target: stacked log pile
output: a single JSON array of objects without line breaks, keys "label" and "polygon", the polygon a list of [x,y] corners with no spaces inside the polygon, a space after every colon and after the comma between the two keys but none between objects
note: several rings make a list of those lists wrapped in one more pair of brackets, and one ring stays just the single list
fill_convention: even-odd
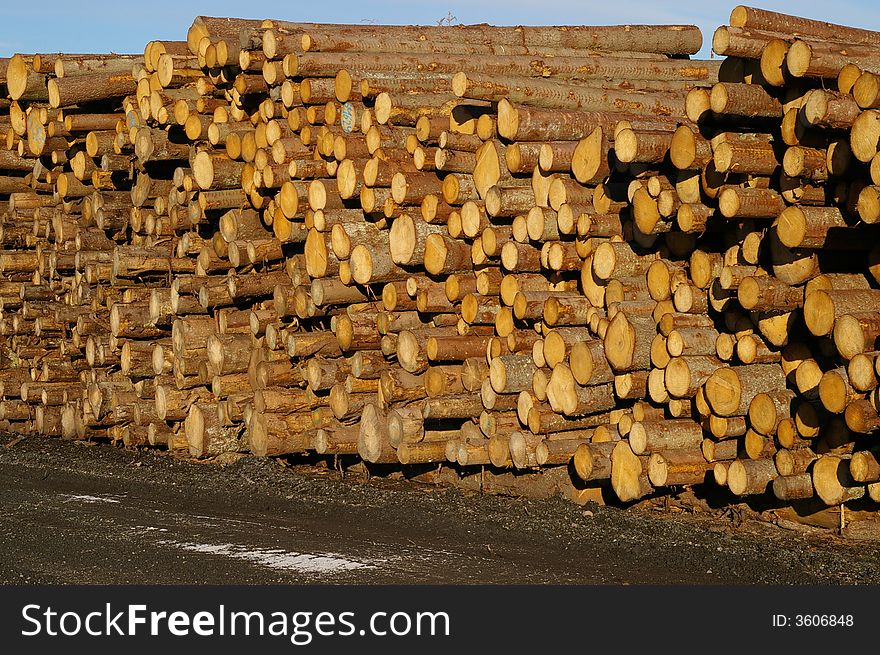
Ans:
[{"label": "stacked log pile", "polygon": [[[275,22],[257,28],[199,19],[189,33],[192,51],[210,58],[212,44],[238,39],[241,73],[232,81],[233,91],[255,90],[231,102],[230,113],[252,109],[254,117],[223,143],[196,143],[190,165],[200,195],[234,187],[237,202],[250,207],[224,219],[239,224],[249,215],[271,230],[266,245],[276,244],[275,261],[249,262],[263,271],[284,270],[265,307],[265,334],[252,322],[251,398],[244,401],[245,444],[256,454],[279,455],[313,451],[322,455],[357,455],[369,464],[424,465],[455,463],[464,471],[553,469],[547,480],[560,480],[575,494],[566,466],[581,443],[589,443],[595,429],[622,413],[610,383],[596,390],[596,401],[566,411],[531,392],[554,371],[544,358],[545,335],[558,365],[568,362],[567,350],[590,330],[578,313],[554,326],[542,320],[545,300],[559,297],[586,309],[577,285],[586,255],[629,222],[619,214],[626,204],[608,199],[605,226],[590,229],[593,198],[613,167],[625,178],[629,170],[608,160],[615,131],[625,123],[670,135],[685,117],[684,97],[690,88],[711,88],[721,64],[688,59],[700,46],[700,33],[692,27],[568,28],[383,28],[380,32],[355,26],[313,26]],[[211,274],[232,269],[231,257],[213,248]],[[217,168],[231,171],[216,190]],[[640,397],[635,385],[623,401]],[[214,116],[209,131],[223,129]]]},{"label": "stacked log pile", "polygon": [[816,498],[830,506],[864,497],[880,501],[880,464],[870,434],[878,428],[878,255],[872,241],[880,214],[880,190],[877,34],[739,6],[712,40],[723,61],[691,60],[702,44],[698,29],[686,26],[566,27],[376,27],[198,17],[182,42],[150,42],[142,55],[15,55],[1,71],[9,101],[0,104],[2,189],[9,202],[2,224],[2,396],[0,419],[11,430],[160,447],[202,458],[243,451],[266,457],[298,454],[419,471],[445,463],[461,477],[509,472],[535,488],[554,487],[581,501],[608,487],[624,502],[695,484],[722,485],[736,497],[762,496],[788,503]]},{"label": "stacked log pile", "polygon": [[125,124],[120,101],[137,88],[132,67],[143,69],[142,57],[122,55],[55,55],[12,56],[0,66],[4,97],[0,118],[4,139],[2,154],[2,191],[7,202],[2,218],[2,331],[3,337],[0,414],[6,430],[83,438],[94,431],[122,438],[138,404],[152,398],[149,389],[118,372],[121,343],[112,341],[109,308],[116,302],[130,302],[143,292],[134,284],[113,280],[113,261],[116,244],[137,242],[127,232],[131,201],[128,194],[130,159],[114,150],[117,124]]},{"label": "stacked log pile", "polygon": [[[857,94],[877,70],[868,51],[880,34],[739,6],[732,11],[729,25],[715,31],[713,48],[739,63],[744,77],[740,83],[719,82],[709,93],[696,89],[687,96],[688,116],[699,124],[699,131],[682,127],[671,144],[670,159],[679,170],[700,166],[703,196],[697,207],[679,207],[678,228],[701,235],[689,261],[689,277],[670,291],[676,311],[692,312],[693,298],[708,308],[716,330],[714,350],[708,340],[691,344],[688,329],[665,334],[669,360],[655,399],[690,397],[709,438],[701,447],[706,460],[714,460],[713,479],[738,496],[769,493],[784,502],[816,498],[829,507],[860,498],[880,499],[879,478],[867,471],[875,460],[877,319],[876,232],[871,206],[876,143],[860,128],[872,119],[871,104]],[[680,376],[687,371],[694,386],[679,383]]]}]

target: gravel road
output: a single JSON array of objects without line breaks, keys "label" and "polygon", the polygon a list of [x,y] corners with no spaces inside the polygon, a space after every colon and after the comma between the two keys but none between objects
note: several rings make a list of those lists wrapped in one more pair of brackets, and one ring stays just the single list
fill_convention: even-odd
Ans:
[{"label": "gravel road", "polygon": [[34,437],[18,441],[0,436],[0,583],[368,583],[517,583],[636,584],[717,583],[722,584],[865,583],[880,579],[880,546],[845,542],[828,534],[787,530],[756,520],[737,521],[704,512],[663,512],[592,505],[580,507],[559,498],[540,500],[482,495],[428,484],[340,475],[332,471],[292,469],[272,460],[244,458],[224,466],[186,461],[159,454]]}]

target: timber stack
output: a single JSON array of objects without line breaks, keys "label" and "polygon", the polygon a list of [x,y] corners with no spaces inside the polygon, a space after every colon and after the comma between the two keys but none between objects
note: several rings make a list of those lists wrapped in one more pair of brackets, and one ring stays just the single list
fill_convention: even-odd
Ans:
[{"label": "timber stack", "polygon": [[200,458],[245,451],[261,456],[303,455],[417,473],[445,464],[458,479],[512,479],[537,491],[557,490],[581,502],[608,488],[623,502],[703,483],[777,504],[880,500],[880,453],[872,443],[878,416],[879,250],[872,245],[880,219],[880,59],[874,53],[880,34],[739,6],[712,40],[723,60],[694,60],[703,39],[695,26],[544,27],[331,25],[198,17],[182,42],[150,41],[142,55],[18,55],[4,62],[0,191],[9,201],[2,223],[2,399],[0,417],[7,430],[164,448]]}]

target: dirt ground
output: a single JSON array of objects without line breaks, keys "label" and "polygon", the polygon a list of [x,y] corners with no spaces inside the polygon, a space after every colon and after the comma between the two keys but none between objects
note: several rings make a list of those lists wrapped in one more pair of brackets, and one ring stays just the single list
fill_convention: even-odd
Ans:
[{"label": "dirt ground", "polygon": [[826,531],[785,529],[732,512],[724,514],[586,505],[581,507],[560,498],[540,500],[484,495],[441,486],[339,474],[332,471],[299,471],[269,459],[244,458],[226,465],[184,461],[160,454],[34,437],[18,440],[0,436],[0,582],[9,583],[383,583],[727,584],[870,583],[880,576],[880,547],[874,542],[853,543]]}]

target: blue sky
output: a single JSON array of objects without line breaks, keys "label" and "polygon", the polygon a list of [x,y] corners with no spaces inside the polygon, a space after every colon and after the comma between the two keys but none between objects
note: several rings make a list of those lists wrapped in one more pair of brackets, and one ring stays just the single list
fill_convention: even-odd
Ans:
[{"label": "blue sky", "polygon": [[[36,5],[24,2],[3,2],[0,11],[0,57],[17,52],[142,52],[145,43],[152,39],[183,40],[193,17],[200,14],[254,18],[275,18],[297,21],[408,24],[433,24],[450,14],[461,23],[486,22],[499,25],[544,24],[686,23],[698,25],[703,30],[704,46],[701,56],[708,56],[712,33],[716,27],[727,22],[730,10],[737,3],[712,0],[498,0],[444,0],[440,2],[422,2],[418,0],[331,0],[322,2],[222,0],[186,1],[159,0],[137,3],[103,0],[42,0]],[[755,5],[768,9],[880,31],[880,4],[875,0],[765,0]]]}]

